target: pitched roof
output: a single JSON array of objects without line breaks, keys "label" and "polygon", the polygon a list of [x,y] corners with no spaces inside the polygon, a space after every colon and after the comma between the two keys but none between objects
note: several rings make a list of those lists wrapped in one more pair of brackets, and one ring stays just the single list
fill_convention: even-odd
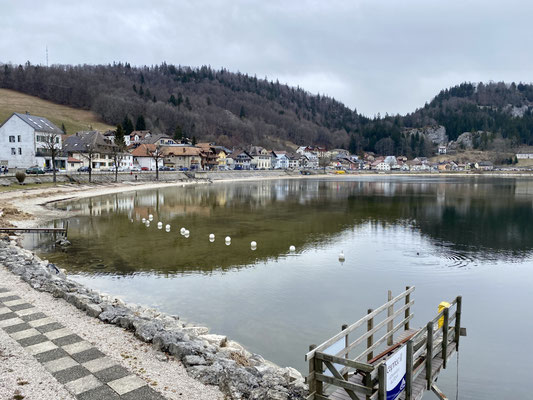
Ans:
[{"label": "pitched roof", "polygon": [[200,148],[191,146],[165,146],[167,147],[162,147],[163,151],[163,153],[167,156],[197,156],[204,151]]},{"label": "pitched roof", "polygon": [[104,152],[112,150],[113,145],[107,141],[104,136],[100,132],[96,131],[81,131],[69,136],[64,139],[63,144],[63,150],[74,152],[86,152],[89,146],[96,150]]},{"label": "pitched roof", "polygon": [[81,163],[83,162],[73,157],[70,157],[69,155],[67,162],[72,163]]},{"label": "pitched roof", "polygon": [[141,144],[137,147],[132,151],[131,150],[131,155],[135,157],[150,157],[152,156],[148,153],[155,151],[157,145],[153,144]]},{"label": "pitched roof", "polygon": [[17,116],[37,131],[42,132],[58,134],[63,134],[63,131],[47,119],[43,117],[20,113],[12,113]]}]

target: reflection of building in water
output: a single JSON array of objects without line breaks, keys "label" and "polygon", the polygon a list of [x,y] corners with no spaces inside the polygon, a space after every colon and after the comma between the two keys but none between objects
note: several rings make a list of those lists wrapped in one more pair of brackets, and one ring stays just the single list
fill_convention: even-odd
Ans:
[{"label": "reflection of building in water", "polygon": [[533,180],[518,180],[516,181],[515,182],[515,196],[533,196]]}]

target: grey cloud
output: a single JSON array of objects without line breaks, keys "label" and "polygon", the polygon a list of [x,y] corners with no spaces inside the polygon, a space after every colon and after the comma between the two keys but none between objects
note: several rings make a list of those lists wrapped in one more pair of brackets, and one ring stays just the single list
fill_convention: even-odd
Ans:
[{"label": "grey cloud", "polygon": [[488,2],[475,0],[451,1],[387,1],[383,0],[353,1],[174,1],[109,1],[95,0],[90,2],[57,1],[53,2],[5,1],[0,19],[0,61],[45,63],[45,45],[49,45],[50,63],[90,64],[126,61],[136,65],[150,65],[162,62],[195,66],[207,64],[216,68],[223,67],[300,86],[312,92],[325,93],[368,115],[406,113],[422,106],[443,88],[468,80],[531,81],[533,27],[528,20],[533,10],[533,4],[527,1]]}]

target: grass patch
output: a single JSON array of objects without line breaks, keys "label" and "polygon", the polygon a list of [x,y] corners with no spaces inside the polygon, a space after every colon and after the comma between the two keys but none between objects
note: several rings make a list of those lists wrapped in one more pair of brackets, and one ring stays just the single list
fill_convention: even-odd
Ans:
[{"label": "grass patch", "polygon": [[104,131],[116,128],[101,121],[99,117],[92,111],[77,109],[68,106],[56,104],[52,102],[33,96],[7,89],[0,89],[0,123],[3,123],[14,112],[24,113],[27,111],[31,114],[44,117],[48,119],[60,128],[64,124],[66,128],[67,134],[72,134],[78,131],[93,129]]}]

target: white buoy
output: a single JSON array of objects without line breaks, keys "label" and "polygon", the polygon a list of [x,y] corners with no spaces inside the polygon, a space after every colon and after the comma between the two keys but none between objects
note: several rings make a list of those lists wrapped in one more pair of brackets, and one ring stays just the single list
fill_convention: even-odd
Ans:
[{"label": "white buoy", "polygon": [[209,236],[210,241],[211,240],[214,240],[215,238],[215,236],[212,232]]},{"label": "white buoy", "polygon": [[149,227],[150,225],[150,221],[146,221],[145,225],[147,226],[145,227]]},{"label": "white buoy", "polygon": [[170,230],[171,227],[170,224],[167,224],[165,227],[166,230]]},{"label": "white buoy", "polygon": [[292,252],[295,252],[296,249],[294,245],[291,245],[289,249],[291,253]]},{"label": "white buoy", "polygon": [[144,225],[146,223],[146,219],[144,218],[143,217],[141,221]]},{"label": "white buoy", "polygon": [[225,243],[228,247],[231,243],[231,237],[227,236],[225,239]]},{"label": "white buoy", "polygon": [[251,247],[257,247],[257,242],[253,241],[250,243]]},{"label": "white buoy", "polygon": [[186,230],[183,226],[180,230],[180,234],[183,235],[184,235],[184,234]]},{"label": "white buoy", "polygon": [[344,251],[341,251],[338,257],[338,258],[340,262],[344,262],[345,260],[345,256],[343,252]]},{"label": "white buoy", "polygon": [[190,234],[189,230],[185,230],[184,235],[185,238],[188,238]]},{"label": "white buoy", "polygon": [[162,229],[163,225],[163,223],[162,222],[158,222],[157,225],[158,229]]},{"label": "white buoy", "polygon": [[151,214],[150,213],[148,217],[149,221],[152,221],[153,219],[153,215]]}]

